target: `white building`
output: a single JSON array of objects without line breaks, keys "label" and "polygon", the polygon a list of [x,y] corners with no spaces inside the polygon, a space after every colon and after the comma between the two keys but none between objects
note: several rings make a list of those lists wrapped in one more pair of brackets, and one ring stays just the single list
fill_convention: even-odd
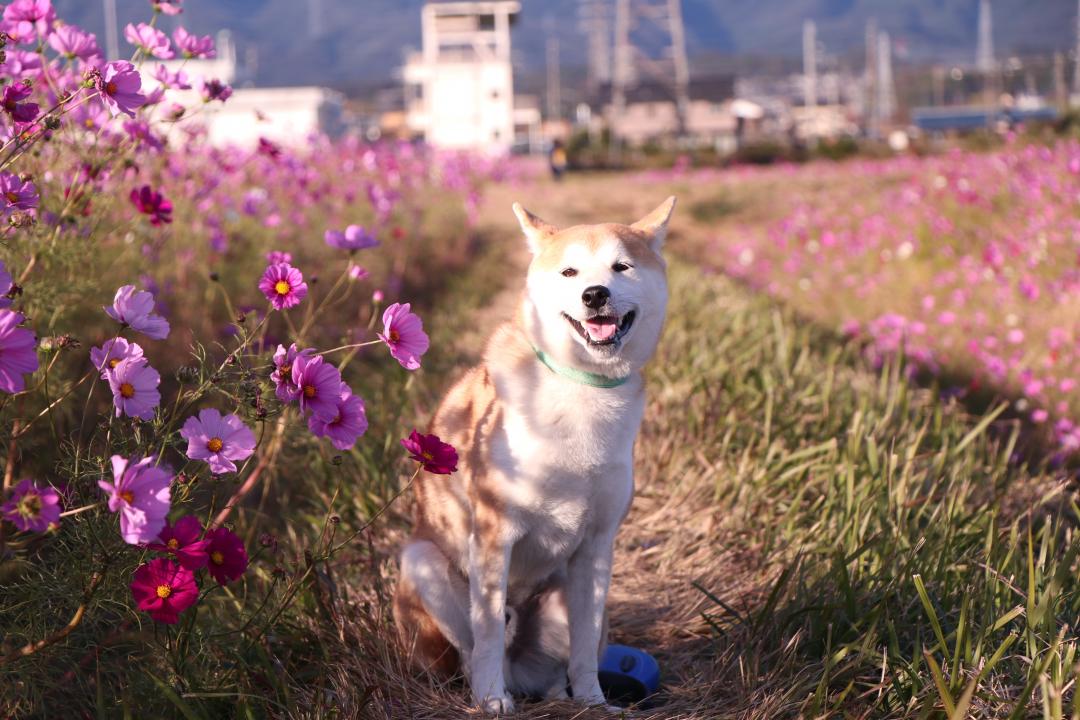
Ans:
[{"label": "white building", "polygon": [[422,52],[411,54],[403,69],[407,126],[411,133],[437,147],[452,149],[470,149],[498,153],[509,152],[516,140],[525,142],[538,136],[540,117],[538,106],[522,103],[515,109],[510,29],[521,3],[511,0],[427,3],[422,10]]},{"label": "white building", "polygon": [[315,86],[270,88],[234,88],[233,93],[225,103],[217,101],[204,104],[199,93],[200,81],[217,80],[230,85],[237,79],[237,67],[235,47],[228,32],[220,32],[215,41],[216,57],[211,59],[192,59],[148,62],[144,67],[144,92],[150,92],[159,85],[151,76],[158,63],[163,64],[172,72],[183,71],[193,88],[189,90],[168,90],[165,103],[178,103],[188,109],[188,119],[180,121],[205,125],[209,142],[220,146],[233,144],[243,147],[254,147],[262,137],[283,145],[303,146],[313,134],[337,135],[341,132],[343,97],[337,91]]}]

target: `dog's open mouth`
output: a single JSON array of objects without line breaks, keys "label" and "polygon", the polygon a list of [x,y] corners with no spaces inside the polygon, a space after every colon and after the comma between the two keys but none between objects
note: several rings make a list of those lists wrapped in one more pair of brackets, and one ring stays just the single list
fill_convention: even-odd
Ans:
[{"label": "dog's open mouth", "polygon": [[588,345],[597,346],[606,346],[618,343],[629,330],[633,323],[636,315],[635,311],[629,311],[620,318],[613,316],[594,316],[583,321],[579,321],[564,313],[564,316]]}]

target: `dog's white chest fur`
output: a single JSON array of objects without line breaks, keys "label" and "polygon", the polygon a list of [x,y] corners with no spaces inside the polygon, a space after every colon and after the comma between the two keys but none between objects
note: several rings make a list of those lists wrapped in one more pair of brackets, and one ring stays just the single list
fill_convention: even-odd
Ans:
[{"label": "dog's white chest fur", "polygon": [[627,512],[632,496],[632,452],[643,409],[643,394],[638,377],[617,388],[598,388],[582,385],[545,371],[537,383],[522,387],[495,379],[506,402],[505,435],[493,443],[492,460],[501,477],[500,485],[514,543],[509,582],[511,595],[530,592],[535,584],[561,568],[595,525],[608,526]]}]

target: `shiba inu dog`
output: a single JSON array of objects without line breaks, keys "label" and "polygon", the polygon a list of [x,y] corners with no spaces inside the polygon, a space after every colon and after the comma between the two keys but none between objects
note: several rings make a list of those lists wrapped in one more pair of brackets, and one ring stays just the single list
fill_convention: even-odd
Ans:
[{"label": "shiba inu dog", "polygon": [[660,252],[675,203],[673,196],[633,225],[603,224],[556,229],[515,204],[513,208],[533,255],[517,316],[496,330],[487,345],[482,364],[470,370],[446,395],[433,421],[433,431],[459,451],[459,471],[451,476],[420,475],[417,479],[415,532],[404,548],[394,606],[397,628],[418,666],[439,674],[466,673],[477,705],[489,712],[512,712],[511,693],[535,697],[567,697],[568,683],[574,699],[591,705],[605,702],[598,680],[598,660],[607,639],[606,599],[610,582],[614,537],[630,506],[633,492],[632,451],[644,409],[644,385],[640,370],[655,352],[665,317],[667,297],[666,266]]}]

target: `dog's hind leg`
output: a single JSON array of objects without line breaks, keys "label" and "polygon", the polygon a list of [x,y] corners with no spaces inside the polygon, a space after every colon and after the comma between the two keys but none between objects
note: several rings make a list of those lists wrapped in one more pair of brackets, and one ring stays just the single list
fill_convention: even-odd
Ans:
[{"label": "dog's hind leg", "polygon": [[513,692],[533,697],[551,699],[566,698],[568,682],[567,672],[570,644],[566,597],[563,576],[557,575],[543,588],[515,609],[517,614],[513,637],[506,654],[506,674],[509,689]]},{"label": "dog's hind leg", "polygon": [[435,544],[429,541],[413,539],[404,547],[401,557],[401,576],[394,596],[394,615],[399,634],[407,649],[412,652],[414,661],[423,668],[438,675],[449,676],[460,670],[467,670],[472,641],[468,609],[468,586],[466,581],[450,564],[447,558]]}]

